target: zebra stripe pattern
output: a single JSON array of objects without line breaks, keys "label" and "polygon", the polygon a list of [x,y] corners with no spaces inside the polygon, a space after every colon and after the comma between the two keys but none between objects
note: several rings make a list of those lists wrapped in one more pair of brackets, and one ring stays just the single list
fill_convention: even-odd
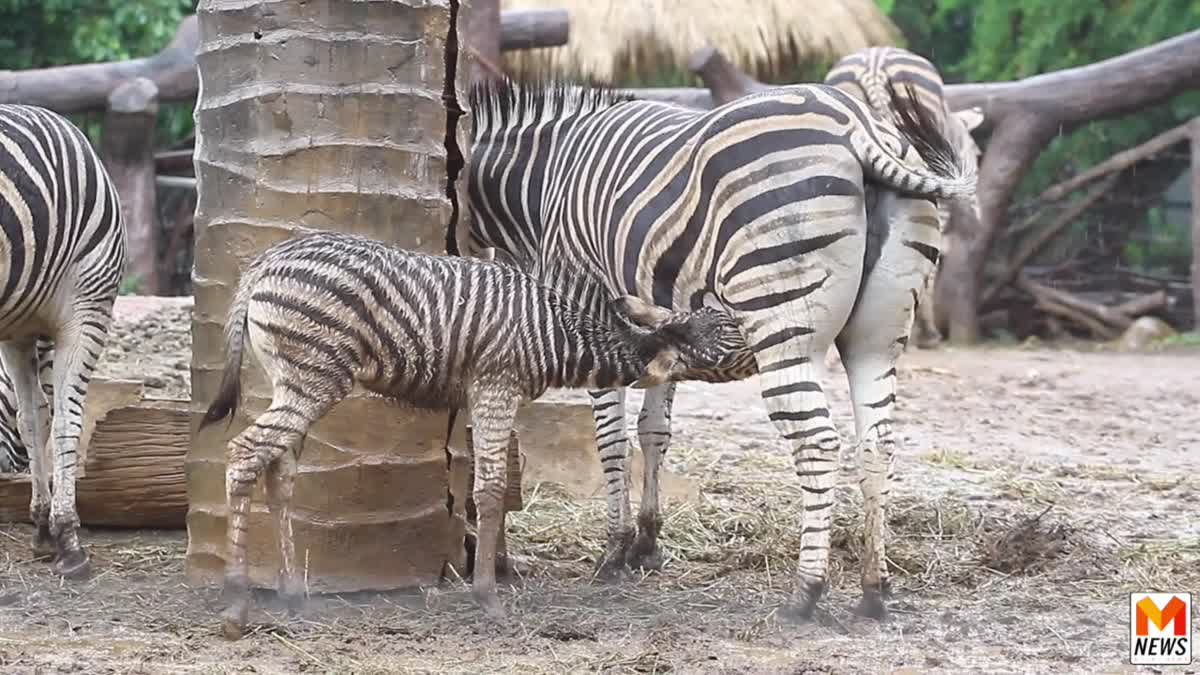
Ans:
[{"label": "zebra stripe pattern", "polygon": [[[4,369],[0,366],[0,473],[28,473],[30,460],[28,450],[20,436],[18,420],[18,399],[12,380]],[[52,346],[44,337],[37,340],[38,370],[43,396],[38,398],[39,407],[46,407],[53,396],[50,380],[52,376]],[[48,410],[46,420],[49,421]]]},{"label": "zebra stripe pattern", "polygon": [[470,402],[475,458],[474,498],[480,520],[472,590],[489,617],[505,616],[496,593],[495,555],[506,477],[506,448],[519,401],[540,397],[550,387],[610,387],[660,383],[693,367],[709,367],[720,362],[729,343],[741,349],[740,333],[727,312],[706,308],[693,312],[672,312],[629,297],[609,303],[604,285],[560,265],[546,271],[546,283],[509,265],[480,260],[409,253],[366,238],[336,233],[319,233],[286,241],[262,252],[243,273],[225,328],[227,359],[221,389],[202,421],[201,428],[232,415],[238,406],[244,342],[248,342],[273,385],[271,406],[229,444],[227,483],[230,508],[229,552],[225,583],[232,600],[222,620],[226,637],[239,638],[250,608],[245,544],[250,490],[265,471],[268,503],[280,532],[281,594],[296,599],[301,591],[288,515],[298,452],[308,429],[357,386],[421,408],[457,410]]},{"label": "zebra stripe pattern", "polygon": [[[887,88],[890,84],[911,86],[917,94],[917,100],[929,116],[936,120],[960,157],[968,158],[978,163],[981,152],[970,133],[984,121],[981,109],[975,108],[952,112],[945,101],[943,80],[937,68],[927,59],[907,50],[894,47],[871,47],[853,53],[842,58],[831,68],[824,82],[868,102],[877,113],[886,117],[892,114]],[[919,303],[913,330],[913,343],[922,348],[935,346],[942,338],[935,321],[932,302],[937,271],[929,277]],[[944,234],[950,222],[950,204],[944,201],[938,204],[939,221]],[[974,218],[979,219],[979,204],[972,199]],[[947,239],[943,239],[943,256]]]},{"label": "zebra stripe pattern", "polygon": [[[836,338],[852,382],[861,443],[889,463],[896,359],[906,338],[916,295],[939,253],[940,237],[933,198],[969,198],[974,192],[974,167],[961,161],[923,109],[889,89],[896,106],[906,113],[895,123],[882,118],[859,100],[827,85],[794,85],[747,96],[707,112],[625,98],[612,91],[566,85],[506,82],[476,86],[471,98],[475,140],[467,183],[471,218],[459,245],[470,255],[492,246],[524,266],[552,259],[555,249],[594,268],[617,291],[680,310],[712,304],[730,309],[747,343],[745,368],[712,369],[704,380],[719,382],[759,373],[770,419],[792,446],[804,504],[796,611],[810,615],[825,585],[835,469],[840,442],[823,389],[825,352]],[[608,496],[608,544],[598,568],[602,577],[623,575],[626,564],[654,567],[660,557],[656,539],[661,520],[657,494],[657,467],[670,439],[669,416],[674,387],[668,384],[647,391],[638,427],[648,469],[635,538],[624,477],[627,457],[623,390],[592,391],[593,410]],[[882,512],[886,485],[870,480],[868,547],[879,558],[864,560],[864,598],[869,612],[882,613]],[[868,245],[864,183],[869,180],[889,188],[872,208],[890,228],[886,240]],[[862,283],[866,255],[874,255],[875,281]]]},{"label": "zebra stripe pattern", "polygon": [[[18,428],[29,454],[32,488],[31,515],[36,527],[33,546],[38,557],[55,557],[54,570],[72,579],[86,576],[90,568],[88,554],[78,539],[78,517],[75,505],[75,475],[84,404],[91,375],[103,351],[111,321],[112,310],[125,264],[125,241],[118,195],[101,161],[82,132],[62,116],[37,106],[0,105],[0,266],[0,358],[16,393]],[[37,346],[39,336],[54,345],[52,376],[39,378]],[[38,405],[39,379],[47,385],[52,399],[49,411]]]}]

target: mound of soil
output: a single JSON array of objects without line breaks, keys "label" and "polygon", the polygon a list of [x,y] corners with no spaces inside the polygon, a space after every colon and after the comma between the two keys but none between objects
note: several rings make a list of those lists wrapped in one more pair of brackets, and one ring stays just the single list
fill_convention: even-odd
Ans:
[{"label": "mound of soil", "polygon": [[126,296],[118,299],[114,314],[114,321],[99,367],[98,376],[107,379],[131,379],[144,381],[147,395],[157,398],[190,399],[191,323],[192,298],[165,298]]}]

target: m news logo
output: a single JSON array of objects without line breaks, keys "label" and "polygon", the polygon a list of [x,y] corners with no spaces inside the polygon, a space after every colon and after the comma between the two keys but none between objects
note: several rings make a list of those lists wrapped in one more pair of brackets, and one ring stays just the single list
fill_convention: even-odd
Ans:
[{"label": "m news logo", "polygon": [[1191,665],[1192,659],[1193,628],[1190,624],[1192,618],[1190,593],[1130,593],[1130,663],[1134,665]]}]

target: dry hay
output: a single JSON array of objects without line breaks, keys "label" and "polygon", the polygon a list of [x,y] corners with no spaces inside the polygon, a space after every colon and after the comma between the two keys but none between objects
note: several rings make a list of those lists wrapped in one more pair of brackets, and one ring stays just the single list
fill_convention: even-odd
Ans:
[{"label": "dry hay", "polygon": [[[982,511],[961,498],[942,496],[932,500],[914,496],[895,497],[888,508],[888,556],[890,569],[910,588],[973,587],[992,575],[1028,576],[1044,573],[1069,560],[1114,560],[1115,551],[1109,551],[1065,520],[1046,517],[1047,513],[1030,515],[992,505]],[[797,490],[784,480],[743,480],[705,482],[699,504],[674,504],[665,510],[661,541],[677,577],[715,579],[735,572],[756,572],[788,578],[797,558],[800,507]],[[527,492],[525,511],[509,514],[509,549],[566,566],[575,573],[594,562],[601,553],[605,536],[603,500],[574,501],[559,485],[540,483]],[[838,490],[832,540],[831,581],[836,586],[857,584],[863,550],[863,508],[859,491],[843,487]]]},{"label": "dry hay", "polygon": [[541,73],[547,69],[560,74],[586,77],[606,82],[637,76],[648,77],[665,66],[686,69],[689,56],[695,51],[712,45],[734,64],[759,78],[770,78],[795,65],[834,59],[869,46],[894,44],[899,31],[873,0],[705,0],[639,0],[503,0],[502,9],[567,9],[570,17],[570,42],[563,47],[507,52],[504,56],[505,69],[514,73]]}]

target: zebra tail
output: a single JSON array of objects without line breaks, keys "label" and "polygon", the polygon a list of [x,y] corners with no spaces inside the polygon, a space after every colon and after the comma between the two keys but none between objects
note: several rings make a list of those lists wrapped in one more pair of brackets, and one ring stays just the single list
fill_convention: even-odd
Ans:
[{"label": "zebra tail", "polygon": [[222,379],[217,396],[211,403],[200,422],[199,429],[234,415],[241,401],[241,370],[244,354],[244,344],[251,285],[246,278],[240,286],[229,312],[224,329],[224,335],[226,359]]},{"label": "zebra tail", "polygon": [[905,83],[903,96],[898,92],[894,83],[889,79],[886,86],[892,109],[896,112],[895,123],[898,130],[913,146],[932,172],[940,179],[934,196],[951,199],[969,199],[975,196],[977,184],[977,167],[974,160],[957,151],[933,113],[920,103],[916,90],[910,83]]}]

